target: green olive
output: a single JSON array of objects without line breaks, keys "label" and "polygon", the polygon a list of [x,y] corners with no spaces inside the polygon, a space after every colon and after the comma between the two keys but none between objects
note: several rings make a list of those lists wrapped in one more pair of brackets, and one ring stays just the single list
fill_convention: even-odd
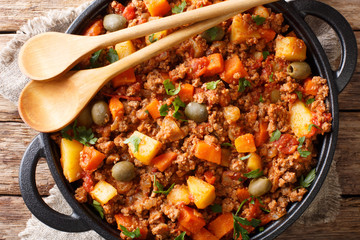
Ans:
[{"label": "green olive", "polygon": [[268,192],[269,192],[272,186],[272,185],[271,181],[268,178],[264,177],[260,177],[262,178],[253,179],[250,183],[248,189],[250,195],[258,197],[259,196],[263,195]]},{"label": "green olive", "polygon": [[211,42],[218,41],[222,40],[225,34],[225,32],[223,28],[219,26],[215,26],[215,27],[209,29],[205,31],[201,34],[202,38],[204,38],[207,42]]},{"label": "green olive", "polygon": [[281,99],[280,92],[281,91],[277,89],[273,89],[275,90],[272,90],[270,95],[270,99],[272,103],[276,103],[277,101]]},{"label": "green olive", "polygon": [[121,15],[117,14],[109,14],[104,17],[103,24],[105,29],[112,32],[115,31],[122,29],[126,27],[127,19]]},{"label": "green olive", "polygon": [[116,180],[121,181],[128,182],[132,180],[135,176],[136,175],[135,170],[134,164],[130,162],[126,161],[120,161],[113,166],[111,172],[112,170],[112,175]]},{"label": "green olive", "polygon": [[89,105],[82,110],[77,118],[78,125],[87,127],[87,128],[91,127],[91,126],[93,122],[91,114],[91,110]]},{"label": "green olive", "polygon": [[95,124],[100,125],[100,126],[105,124],[110,118],[110,113],[109,108],[107,103],[103,101],[98,101],[92,106],[91,111],[92,120],[93,120]]},{"label": "green olive", "polygon": [[311,69],[308,63],[304,62],[294,62],[290,64],[289,64],[287,68],[287,71],[288,75],[295,79],[297,79],[302,80],[307,78],[311,73]]},{"label": "green olive", "polygon": [[208,114],[207,109],[205,105],[194,102],[192,102],[188,104],[185,109],[185,115],[190,119],[195,121],[196,122],[203,122],[207,120],[208,118]]}]

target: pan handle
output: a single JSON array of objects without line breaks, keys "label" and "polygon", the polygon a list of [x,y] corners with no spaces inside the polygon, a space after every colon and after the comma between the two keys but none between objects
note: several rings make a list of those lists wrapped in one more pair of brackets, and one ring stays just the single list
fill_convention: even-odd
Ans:
[{"label": "pan handle", "polygon": [[26,150],[22,159],[19,172],[19,180],[21,193],[25,203],[33,215],[42,222],[47,225],[55,229],[67,232],[81,232],[86,231],[90,229],[80,218],[74,211],[71,215],[65,215],[60,213],[56,211],[51,208],[44,202],[39,193],[36,185],[35,178],[36,167],[38,162],[40,158],[45,157],[44,150],[44,145],[41,136],[37,135]]},{"label": "pan handle", "polygon": [[288,2],[288,3],[301,13],[303,17],[310,15],[316,16],[325,21],[334,29],[338,36],[341,46],[342,53],[341,58],[339,69],[333,72],[334,79],[336,79],[335,83],[339,93],[344,89],[351,79],[352,75],[355,70],[357,62],[357,45],[355,36],[352,29],[350,25],[347,21],[338,11],[326,4],[317,1],[311,0],[300,0]]}]

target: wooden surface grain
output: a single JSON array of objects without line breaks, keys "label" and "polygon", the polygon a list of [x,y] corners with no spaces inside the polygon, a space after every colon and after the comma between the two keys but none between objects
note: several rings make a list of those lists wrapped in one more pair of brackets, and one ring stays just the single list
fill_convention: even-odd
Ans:
[{"label": "wooden surface grain", "polygon": [[[337,163],[337,170],[342,191],[341,198],[341,208],[335,222],[320,224],[314,223],[313,227],[290,227],[277,239],[360,239],[360,186],[359,182],[360,176],[360,106],[359,102],[360,92],[360,66],[358,62],[356,72],[351,81],[344,91],[339,95],[340,119],[340,125],[338,141],[334,159]],[[37,133],[22,122],[15,105],[0,96],[0,191],[0,239],[19,239],[18,233],[25,228],[26,222],[31,215],[22,200],[18,184],[18,175],[19,163],[26,148]],[[52,10],[59,10],[69,7],[76,7],[88,0],[38,0],[12,1],[0,0],[0,51],[14,35],[16,30],[28,20],[46,14]],[[360,46],[360,0],[320,0],[338,10],[350,23]],[[47,196],[54,183],[46,164],[45,160],[40,160],[37,170],[36,181],[41,195]]]}]

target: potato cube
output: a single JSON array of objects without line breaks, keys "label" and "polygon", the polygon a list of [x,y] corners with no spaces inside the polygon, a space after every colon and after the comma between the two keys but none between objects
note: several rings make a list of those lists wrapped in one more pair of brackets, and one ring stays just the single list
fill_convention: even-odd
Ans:
[{"label": "potato cube", "polygon": [[230,41],[233,43],[242,43],[246,41],[247,39],[254,38],[258,39],[262,37],[261,36],[259,32],[250,29],[250,24],[243,20],[242,15],[238,15],[233,18],[232,26],[231,24],[231,30]]},{"label": "potato cube", "polygon": [[257,154],[253,152],[254,153],[251,153],[250,157],[247,162],[247,168],[253,171],[253,170],[260,169],[261,171],[262,167],[262,162],[261,157]]},{"label": "potato cube", "polygon": [[284,37],[280,35],[276,38],[275,42],[276,46],[275,47],[275,56],[290,61],[304,61],[306,58],[306,46],[303,40],[299,39],[295,37]]},{"label": "potato cube", "polygon": [[117,190],[110,184],[105,181],[101,180],[96,184],[90,194],[92,197],[94,199],[100,203],[103,204],[105,204],[110,200],[117,195]]},{"label": "potato cube", "polygon": [[246,135],[242,135],[235,139],[235,147],[236,149],[239,153],[254,152],[256,151],[255,141],[254,140],[254,136],[251,134],[244,134]]},{"label": "potato cube", "polygon": [[253,15],[257,16],[257,15],[264,18],[268,18],[270,14],[268,8],[265,7],[261,5],[262,6],[259,6],[255,7],[253,11]]},{"label": "potato cube", "polygon": [[129,39],[128,41],[122,42],[115,45],[115,49],[119,57],[119,59],[121,59],[129,55],[130,55],[136,51],[135,47],[131,41]]},{"label": "potato cube", "polygon": [[305,105],[302,101],[297,101],[291,106],[290,111],[290,125],[292,129],[292,130],[297,137],[301,137],[306,135],[309,133],[308,128],[311,123],[312,125],[312,116],[311,112]]},{"label": "potato cube", "polygon": [[175,186],[170,192],[167,196],[167,200],[171,202],[173,204],[183,203],[186,205],[190,204],[190,195],[188,187],[184,185],[175,185]]},{"label": "potato cube", "polygon": [[63,168],[63,173],[65,177],[70,183],[75,181],[81,178],[82,169],[80,166],[80,152],[81,152],[83,148],[83,144],[82,144],[75,140],[69,140],[62,137],[60,146],[61,156],[60,161]]},{"label": "potato cube", "polygon": [[148,165],[150,164],[152,159],[156,156],[159,150],[161,149],[162,145],[160,142],[137,131],[135,131],[131,136],[129,139],[132,138],[136,138],[140,139],[140,142],[138,146],[138,149],[135,148],[134,142],[131,141],[128,143],[130,151],[134,157],[143,163],[143,164]]},{"label": "potato cube", "polygon": [[212,185],[196,177],[192,176],[190,176],[187,181],[188,187],[191,194],[194,198],[194,202],[196,206],[200,209],[203,209],[212,204],[215,199],[216,195],[215,194],[215,187]]}]

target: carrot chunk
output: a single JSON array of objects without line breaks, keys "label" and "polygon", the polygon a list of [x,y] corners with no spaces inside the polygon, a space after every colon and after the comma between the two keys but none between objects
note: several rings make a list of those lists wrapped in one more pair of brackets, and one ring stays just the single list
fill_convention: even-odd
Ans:
[{"label": "carrot chunk", "polygon": [[163,154],[162,154],[156,157],[152,160],[153,165],[160,171],[162,172],[170,166],[173,160],[175,160],[177,156],[177,153],[173,152],[168,152]]},{"label": "carrot chunk", "polygon": [[319,88],[314,81],[310,78],[309,78],[305,80],[304,85],[304,92],[306,95],[310,95],[315,96],[317,95],[318,89]]},{"label": "carrot chunk", "polygon": [[206,223],[201,213],[200,213],[194,209],[186,206],[183,206],[180,210],[180,215],[178,220],[180,225],[181,225],[185,228],[192,233],[196,233],[197,232],[202,228],[204,227]]},{"label": "carrot chunk", "polygon": [[145,4],[149,11],[151,16],[163,16],[167,14],[171,9],[171,8],[167,0],[144,0]]},{"label": "carrot chunk", "polygon": [[251,134],[240,135],[236,140],[235,138],[235,145],[236,149],[239,153],[254,152],[256,151],[255,141],[254,140],[254,136]]},{"label": "carrot chunk", "polygon": [[80,165],[83,170],[87,171],[91,171],[96,170],[99,165],[106,157],[105,155],[97,150],[93,147],[84,146],[83,150],[80,153]]},{"label": "carrot chunk", "polygon": [[102,34],[104,31],[103,21],[104,20],[101,19],[97,20],[84,31],[83,35],[88,36],[96,36]]},{"label": "carrot chunk", "polygon": [[113,118],[114,120],[116,117],[121,118],[124,114],[124,107],[120,100],[116,97],[112,97],[109,102],[109,108]]},{"label": "carrot chunk", "polygon": [[218,238],[220,239],[221,238],[230,232],[233,228],[233,217],[231,213],[224,213],[220,215],[215,219],[208,224],[207,229]]},{"label": "carrot chunk", "polygon": [[181,87],[181,89],[178,95],[179,95],[180,99],[184,102],[191,102],[193,100],[194,88],[191,84],[182,84]]},{"label": "carrot chunk", "polygon": [[160,104],[158,100],[157,99],[153,99],[150,103],[146,108],[149,113],[152,117],[153,119],[157,119],[157,118],[161,117],[159,109],[160,108]]},{"label": "carrot chunk", "polygon": [[118,75],[112,79],[112,86],[115,88],[119,87],[119,86],[131,84],[136,82],[136,78],[135,75],[134,70],[135,69],[131,68],[127,70]]},{"label": "carrot chunk", "polygon": [[268,125],[268,123],[263,121],[260,121],[259,126],[259,131],[255,133],[254,137],[255,139],[255,143],[256,147],[260,146],[265,143],[266,143],[269,138],[269,135],[267,131]]},{"label": "carrot chunk", "polygon": [[241,61],[238,55],[233,54],[230,58],[225,61],[224,66],[224,71],[220,74],[221,79],[228,83],[234,83],[238,80],[234,78],[234,74],[238,73],[240,78],[242,78],[248,76],[248,74]]},{"label": "carrot chunk", "polygon": [[123,230],[121,228],[121,226],[123,226],[129,231],[133,231],[138,227],[140,231],[141,237],[138,238],[141,239],[146,239],[148,231],[148,230],[146,227],[140,226],[139,222],[137,218],[132,216],[126,216],[120,213],[115,215],[114,216],[119,230]]},{"label": "carrot chunk", "polygon": [[211,233],[207,230],[204,228],[201,229],[197,232],[192,235],[192,239],[195,240],[219,240],[219,238],[218,238]]},{"label": "carrot chunk", "polygon": [[265,39],[266,42],[270,42],[271,41],[275,38],[276,34],[276,32],[274,30],[270,29],[260,29],[259,32],[261,36],[261,38]]},{"label": "carrot chunk", "polygon": [[200,159],[215,163],[220,164],[221,162],[221,148],[217,147],[218,146],[211,145],[203,141],[199,141],[196,146],[195,152],[195,156]]},{"label": "carrot chunk", "polygon": [[220,53],[217,53],[207,56],[209,63],[208,65],[205,73],[204,76],[212,76],[219,73],[223,72],[224,68],[224,61],[222,56]]},{"label": "carrot chunk", "polygon": [[247,188],[239,188],[236,190],[236,194],[239,200],[239,201],[243,202],[242,201],[249,198],[250,197],[250,193],[249,193]]}]

